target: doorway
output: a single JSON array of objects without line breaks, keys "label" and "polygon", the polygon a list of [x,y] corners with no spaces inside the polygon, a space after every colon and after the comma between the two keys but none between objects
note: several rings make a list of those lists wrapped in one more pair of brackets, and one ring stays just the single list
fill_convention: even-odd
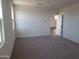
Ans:
[{"label": "doorway", "polygon": [[56,35],[59,36],[63,37],[63,25],[64,19],[64,15],[55,15],[56,25]]}]

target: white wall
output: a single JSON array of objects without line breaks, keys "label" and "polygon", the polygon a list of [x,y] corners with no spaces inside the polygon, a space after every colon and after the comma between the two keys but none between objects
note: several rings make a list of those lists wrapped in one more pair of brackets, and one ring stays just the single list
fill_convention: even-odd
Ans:
[{"label": "white wall", "polygon": [[[52,19],[53,20],[53,18],[52,18],[53,16],[52,14],[53,14],[53,12],[49,8],[42,8],[42,7],[26,7],[26,6],[15,6],[15,18],[17,19],[15,21],[16,21],[16,36],[17,38],[22,38],[22,37],[30,37],[30,36],[42,36],[42,35],[49,35],[50,34],[50,23],[51,21],[50,21]],[[51,19],[50,19],[51,16]],[[54,23],[53,26],[54,26]],[[54,12],[54,13],[56,13]],[[52,15],[52,16],[51,15]]]},{"label": "white wall", "polygon": [[73,4],[69,6],[65,7],[61,9],[60,13],[64,13],[64,26],[63,31],[63,33],[64,31],[63,36],[75,42],[79,43],[79,3],[75,3],[77,4]]},{"label": "white wall", "polygon": [[14,37],[12,25],[11,11],[11,0],[2,0],[2,7],[3,15],[4,27],[4,31],[5,39],[4,37],[5,41],[5,42],[2,48],[0,48],[0,59],[9,59],[11,55],[12,50],[14,42]]}]

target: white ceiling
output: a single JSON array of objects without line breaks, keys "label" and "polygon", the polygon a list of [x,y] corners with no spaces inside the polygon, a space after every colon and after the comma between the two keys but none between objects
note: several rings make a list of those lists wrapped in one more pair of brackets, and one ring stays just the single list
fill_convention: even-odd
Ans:
[{"label": "white ceiling", "polygon": [[16,5],[23,5],[28,6],[41,7],[63,7],[63,6],[71,4],[79,1],[79,0],[13,0],[13,3]]}]

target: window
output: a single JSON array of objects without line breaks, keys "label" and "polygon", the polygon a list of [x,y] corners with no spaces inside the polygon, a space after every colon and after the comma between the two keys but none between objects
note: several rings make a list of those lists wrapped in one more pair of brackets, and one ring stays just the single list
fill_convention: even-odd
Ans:
[{"label": "window", "polygon": [[3,17],[2,12],[2,7],[1,0],[0,1],[0,48],[3,46],[4,42],[4,31],[3,27],[4,29],[3,23],[3,19],[2,15]]},{"label": "window", "polygon": [[14,16],[13,5],[11,5],[11,15],[12,13],[11,17],[12,15],[12,19],[13,31],[14,29]]}]

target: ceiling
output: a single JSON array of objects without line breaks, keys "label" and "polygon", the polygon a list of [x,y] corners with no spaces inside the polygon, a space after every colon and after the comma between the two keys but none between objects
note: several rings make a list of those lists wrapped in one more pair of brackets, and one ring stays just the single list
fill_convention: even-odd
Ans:
[{"label": "ceiling", "polygon": [[64,7],[62,6],[68,5],[74,3],[79,2],[79,0],[13,0],[13,3],[16,5],[22,5],[26,6],[39,7]]}]

